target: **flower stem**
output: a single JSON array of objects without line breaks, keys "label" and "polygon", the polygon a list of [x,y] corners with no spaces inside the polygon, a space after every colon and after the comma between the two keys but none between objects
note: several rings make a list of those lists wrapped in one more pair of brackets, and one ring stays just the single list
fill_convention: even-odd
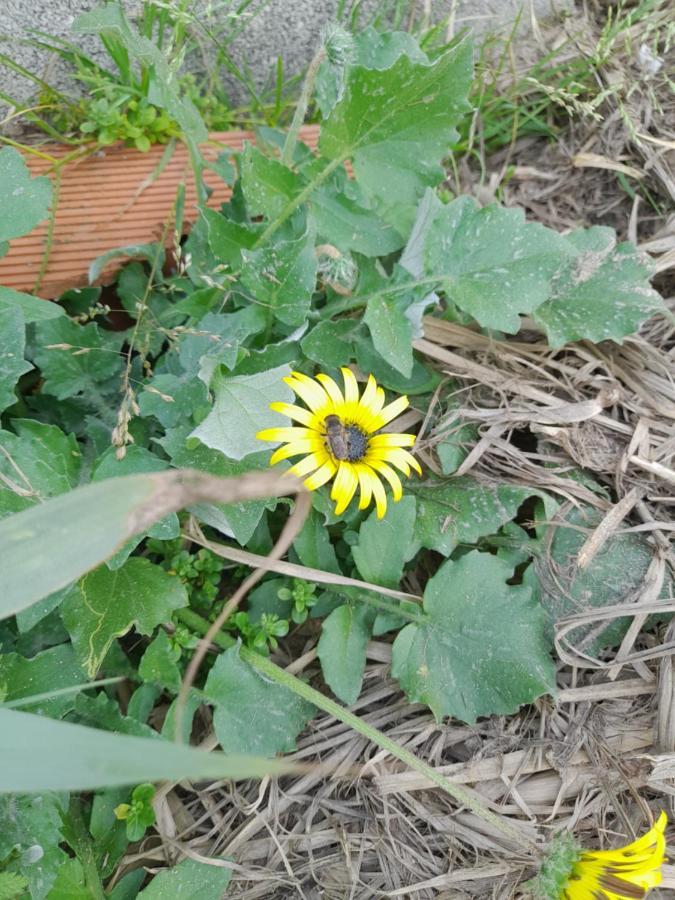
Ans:
[{"label": "flower stem", "polygon": [[282,153],[281,161],[286,167],[291,165],[299,131],[304,121],[319,67],[325,56],[325,50],[323,45],[315,54],[307,70],[302,89],[284,145]]},{"label": "flower stem", "polygon": [[[416,756],[345,708],[278,666],[269,659],[242,645],[239,651],[240,657],[268,679],[283,686],[348,726],[429,780],[459,803],[465,806],[523,849],[531,851],[535,848],[531,841],[503,817],[491,811],[477,793],[448,780],[435,769],[420,760]],[[209,622],[189,609],[180,609],[175,615],[196,631],[204,635],[210,626]],[[221,632],[214,638],[214,642],[225,650],[234,644],[232,637]]]}]

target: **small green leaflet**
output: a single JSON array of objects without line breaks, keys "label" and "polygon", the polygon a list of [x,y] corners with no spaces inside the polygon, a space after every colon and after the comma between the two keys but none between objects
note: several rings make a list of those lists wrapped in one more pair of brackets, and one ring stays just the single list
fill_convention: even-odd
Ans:
[{"label": "small green leaflet", "polygon": [[[221,213],[206,208],[201,211],[201,217],[191,233],[191,237],[197,234],[197,225],[205,229],[208,236],[208,245],[218,261],[234,271],[242,265],[242,250],[247,249],[252,249],[258,237],[258,231],[254,226],[248,227],[228,219]],[[205,268],[200,265],[199,270]]]},{"label": "small green leaflet", "polygon": [[414,549],[413,542],[416,514],[416,502],[413,496],[407,495],[397,502],[389,501],[385,516],[379,520],[374,509],[361,526],[358,544],[352,547],[352,555],[361,576],[365,581],[387,587],[397,589],[401,580],[404,564],[413,554]]},{"label": "small green leaflet", "polygon": [[233,872],[222,860],[214,860],[212,865],[190,859],[185,859],[170,869],[163,869],[156,875],[148,886],[138,894],[139,900],[167,900],[171,898],[189,900],[219,900],[223,897]]},{"label": "small green leaflet", "polygon": [[341,574],[335,551],[328,532],[319,513],[312,508],[304,523],[303,527],[293,543],[293,547],[303,565],[312,568],[320,569],[324,571]]},{"label": "small green leaflet", "polygon": [[[75,658],[71,645],[66,643],[46,649],[29,659],[15,653],[0,655],[0,695],[4,694],[2,703],[41,694],[82,683],[85,677]],[[77,695],[73,694],[20,705],[23,710],[40,714],[60,718],[72,709]]]},{"label": "small green leaflet", "polygon": [[157,684],[174,692],[179,690],[181,683],[181,674],[177,662],[179,655],[178,648],[173,646],[165,630],[159,629],[156,636],[148,646],[139,664],[139,674],[144,681]]},{"label": "small green leaflet", "polygon": [[[7,861],[6,869],[23,875],[28,881],[30,900],[45,900],[56,878],[60,867],[69,859],[60,845],[62,841],[62,816],[67,805],[67,797],[50,792],[44,792],[39,796],[9,794],[0,798],[0,860]],[[3,727],[10,728],[9,722],[26,714],[0,710],[0,716],[7,717],[8,721]],[[45,722],[59,725],[45,718]],[[3,755],[3,769],[6,760]]]},{"label": "small green leaflet", "polygon": [[48,216],[52,198],[52,189],[50,180],[46,177],[32,178],[21,154],[11,147],[0,150],[0,244],[29,233]]},{"label": "small green leaflet", "polygon": [[545,635],[546,616],[526,585],[510,586],[505,583],[513,574],[511,566],[490,554],[473,551],[454,561],[445,562],[427,584],[424,595],[425,622],[408,624],[397,636],[393,644],[392,673],[400,682],[410,701],[427,703],[438,722],[447,715],[471,723],[481,716],[515,713],[519,706],[555,689],[555,669]]},{"label": "small green leaflet", "polygon": [[315,713],[314,707],[285,688],[264,679],[239,657],[239,648],[235,646],[219,655],[208,676],[204,689],[205,696],[214,706],[213,728],[225,753],[253,753],[264,756],[295,750],[296,737]]},{"label": "small green leaflet", "polygon": [[466,98],[471,78],[471,45],[466,40],[458,42],[432,64],[401,54],[387,69],[369,69],[361,65],[352,66],[348,71],[343,95],[332,109],[322,128],[319,144],[321,155],[336,162],[351,158],[359,185],[378,202],[379,207],[393,209],[393,220],[397,227],[406,228],[411,224],[410,215],[427,186],[436,186],[443,178],[442,160],[456,136],[455,125],[469,108]]},{"label": "small green leaflet", "polygon": [[501,525],[513,518],[521,504],[537,491],[509,485],[497,485],[480,482],[469,476],[463,476],[426,487],[415,488],[417,502],[417,520],[415,528],[415,537],[423,547],[437,551],[447,556],[461,543],[471,544],[483,535],[495,533]]},{"label": "small green leaflet", "polygon": [[85,880],[84,872],[78,858],[67,858],[65,862],[59,867],[56,880],[48,896],[48,900],[91,900],[91,892]]},{"label": "small green leaflet", "polygon": [[551,346],[559,347],[570,341],[584,339],[598,342],[608,339],[620,341],[626,336],[636,331],[642,322],[655,313],[664,309],[664,304],[659,294],[648,285],[651,269],[648,259],[640,255],[636,247],[628,242],[617,245],[614,229],[595,227],[586,230],[580,229],[563,238],[574,254],[565,259],[565,264],[553,282],[550,299],[538,308],[534,315],[535,320],[544,326]]},{"label": "small green leaflet", "polygon": [[76,653],[89,676],[94,678],[113,641],[135,627],[140,634],[150,634],[158,624],[170,621],[173,610],[189,604],[184,584],[175,576],[171,576],[160,567],[141,557],[130,558],[120,569],[112,571],[103,565],[80,580],[62,604],[62,619],[71,636]]},{"label": "small green leaflet", "polygon": [[211,386],[215,398],[212,410],[204,420],[190,435],[213,449],[218,450],[230,458],[238,460],[252,453],[260,452],[266,446],[256,438],[256,433],[263,429],[287,424],[280,415],[269,410],[269,403],[275,401],[293,401],[292,391],[281,379],[292,371],[285,365],[267,371],[245,376],[228,376],[216,371]]},{"label": "small green leaflet", "polygon": [[281,162],[266,156],[256,148],[247,143],[241,157],[241,170],[242,186],[249,214],[253,216],[263,215],[271,219],[278,215],[301,192],[303,185],[301,179]]},{"label": "small green leaflet", "polygon": [[20,308],[5,308],[0,304],[0,413],[17,402],[15,387],[20,377],[33,368],[24,358],[25,340],[25,330],[24,317]]},{"label": "small green leaflet", "polygon": [[23,313],[24,321],[28,323],[59,317],[65,315],[63,308],[56,303],[43,300],[38,297],[11,289],[0,285],[0,313],[5,310],[19,310]]},{"label": "small green leaflet", "polygon": [[297,238],[285,240],[279,238],[257,250],[242,250],[243,266],[239,283],[263,308],[268,316],[291,326],[299,326],[305,322],[316,283],[317,261],[314,245],[314,236],[311,230]]},{"label": "small green leaflet", "polygon": [[360,693],[366,661],[366,647],[372,632],[372,628],[376,615],[376,610],[361,601],[341,605],[327,616],[322,624],[322,630],[317,649],[325,681],[337,697],[348,706],[355,703]]},{"label": "small green leaflet", "polygon": [[561,236],[539,224],[526,222],[523,211],[494,205],[480,209],[470,197],[458,197],[438,213],[428,231],[425,248],[425,267],[427,276],[439,276],[439,283],[449,299],[483,326],[515,334],[520,328],[520,314],[532,312],[550,297],[552,279],[564,258],[572,255],[572,249]]}]

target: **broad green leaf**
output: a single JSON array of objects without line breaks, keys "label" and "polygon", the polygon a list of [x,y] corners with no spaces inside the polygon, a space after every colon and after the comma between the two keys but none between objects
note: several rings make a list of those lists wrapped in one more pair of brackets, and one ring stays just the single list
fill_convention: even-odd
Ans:
[{"label": "broad green leaf", "polygon": [[292,326],[302,325],[306,319],[316,282],[317,260],[314,248],[314,236],[310,231],[296,239],[280,239],[257,250],[242,250],[244,265],[240,278],[241,285],[266,311],[268,316]]},{"label": "broad green leaf", "polygon": [[208,407],[206,384],[194,376],[194,372],[186,381],[173,374],[156,374],[138,397],[138,403],[143,417],[154,416],[167,429],[190,420],[197,409]]},{"label": "broad green leaf", "polygon": [[353,347],[353,335],[360,325],[353,320],[343,319],[337,321],[327,320],[319,322],[301,341],[301,348],[307,357],[325,367],[339,368],[352,360],[354,354]]},{"label": "broad green leaf", "polygon": [[[253,534],[266,508],[275,508],[277,501],[276,497],[268,500],[254,500],[230,505],[201,503],[192,505],[189,510],[203,522],[217,529],[222,533],[237,540],[240,544],[245,545]],[[261,442],[257,442],[259,452],[247,456],[240,460],[232,460],[217,451],[200,444],[193,448],[182,446],[171,453],[173,464],[177,466],[188,466],[222,477],[236,477],[248,472],[269,470],[269,453],[260,450]]]},{"label": "broad green leaf", "polygon": [[407,495],[397,502],[388,503],[386,514],[382,519],[378,519],[374,510],[360,527],[358,544],[352,548],[352,555],[361,576],[365,581],[394,589],[398,588],[402,575],[404,563],[411,558],[414,551],[413,538],[415,532],[416,506],[415,496]]},{"label": "broad green leaf", "polygon": [[197,375],[208,386],[217,367],[221,364],[231,370],[237,361],[240,344],[249,336],[262,330],[265,326],[266,318],[263,309],[255,304],[234,312],[223,314],[209,313],[202,318],[194,334],[188,334],[182,338],[179,350],[179,360],[187,375]]},{"label": "broad green leaf", "polygon": [[[585,568],[578,568],[578,554],[589,534],[602,521],[602,513],[595,509],[583,507],[567,511],[562,524],[551,526],[552,535],[549,552],[538,559],[536,567],[541,593],[541,602],[554,622],[571,615],[596,608],[633,603],[645,586],[655,550],[644,533],[614,533]],[[568,633],[566,640],[584,652],[594,654],[604,647],[618,645],[632,619],[626,618],[607,620],[606,627],[599,628],[600,620],[577,628]],[[667,569],[660,598],[671,597],[675,584]]]},{"label": "broad green leaf", "polygon": [[386,362],[408,379],[412,373],[413,364],[412,343],[412,329],[399,300],[382,296],[372,298],[368,303],[364,317],[364,321],[370,331],[374,347]]},{"label": "broad green leaf", "polygon": [[61,400],[91,391],[95,392],[97,386],[103,385],[117,389],[116,381],[122,371],[122,360],[118,353],[124,337],[119,333],[104,332],[94,323],[80,325],[65,317],[36,323],[36,348],[33,360],[41,370],[44,380],[43,390]]},{"label": "broad green leaf", "polygon": [[88,696],[82,693],[77,695],[75,702],[75,712],[79,724],[121,734],[127,734],[159,741],[160,737],[154,729],[128,715],[122,716],[118,701],[109,697],[104,692],[100,692],[93,697]]},{"label": "broad green leaf", "polygon": [[156,875],[148,886],[137,895],[142,900],[167,900],[171,898],[179,900],[221,900],[225,893],[233,871],[225,865],[214,864],[226,861],[215,860],[213,865],[190,859],[185,859],[171,869],[163,869]]},{"label": "broad green leaf", "polygon": [[95,676],[114,639],[126,634],[133,626],[140,634],[150,634],[158,624],[170,621],[173,610],[188,605],[187,591],[180,579],[144,558],[135,557],[130,559],[119,569],[112,571],[105,567],[100,567],[80,580],[63,603],[61,608],[63,621],[71,636],[76,653],[90,678]]},{"label": "broad green leaf", "polygon": [[0,516],[21,510],[72,489],[78,482],[82,456],[76,439],[71,435],[65,435],[58,427],[28,419],[16,419],[12,423],[16,433],[0,431],[0,473],[3,477],[0,483]]},{"label": "broad green leaf", "polygon": [[[252,249],[259,235],[259,230],[254,227],[248,227],[227,218],[221,213],[206,208],[201,211],[201,218],[198,223],[204,222],[209,246],[218,261],[233,270],[238,270],[242,263],[242,250],[247,249]],[[190,237],[196,233],[194,228]]]},{"label": "broad green leaf", "polygon": [[511,566],[490,554],[473,551],[455,561],[446,561],[427,584],[424,595],[424,619],[408,625],[397,636],[393,646],[392,673],[400,682],[410,701],[427,703],[437,720],[449,715],[470,723],[482,716],[514,713],[519,706],[555,689],[555,670],[545,636],[546,616],[526,585],[511,586],[506,583],[513,573]]},{"label": "broad green leaf", "polygon": [[112,249],[95,258],[89,267],[88,276],[89,284],[94,284],[99,278],[108,264],[113,260],[121,258],[130,260],[145,259],[152,264],[156,263],[156,267],[161,270],[164,264],[165,251],[163,247],[156,243],[126,245]]},{"label": "broad green leaf", "polygon": [[68,593],[70,585],[49,595],[26,609],[17,612],[16,617],[16,621],[18,632],[22,634],[28,633],[54,610],[58,607]]},{"label": "broad green leaf", "polygon": [[455,430],[436,445],[435,449],[441,465],[441,470],[444,475],[451,475],[457,470],[467,456],[470,448],[478,441],[478,430],[476,425],[470,421],[460,425]]},{"label": "broad green leaf", "polygon": [[[10,760],[5,758],[3,752],[3,763],[0,781],[4,786],[1,790],[10,796],[0,796],[0,860],[7,861],[3,869],[23,875],[27,879],[31,900],[45,900],[57,877],[59,868],[69,859],[60,845],[63,839],[61,832],[62,818],[66,803],[65,797],[46,791],[40,796],[13,795],[13,789],[4,773],[6,762],[11,766]],[[0,717],[9,717],[7,723],[26,718],[41,718],[0,709]],[[13,738],[3,732],[0,736],[0,746]],[[45,718],[40,720],[48,723],[61,724]],[[44,765],[49,765],[46,753]]]},{"label": "broad green leaf", "polygon": [[252,453],[260,452],[264,445],[255,436],[259,430],[284,424],[279,415],[269,410],[269,403],[275,401],[292,401],[293,393],[281,379],[290,374],[290,366],[281,366],[255,375],[239,376],[229,376],[216,372],[211,387],[215,397],[213,409],[200,425],[192,432],[191,437],[197,438],[205,445],[221,452],[230,458],[238,460]]},{"label": "broad green leaf", "polygon": [[0,304],[0,413],[17,402],[18,398],[15,392],[15,387],[20,377],[25,373],[31,370],[33,366],[24,359],[25,339],[25,326],[23,312],[18,308],[3,308]]},{"label": "broad green leaf", "polygon": [[280,162],[265,155],[250,144],[246,145],[241,157],[241,172],[242,186],[248,210],[252,216],[264,216],[272,218],[279,214],[301,191],[303,187],[302,180],[286,166]]},{"label": "broad green leaf", "polygon": [[82,866],[78,858],[67,858],[65,862],[59,867],[56,879],[48,896],[47,900],[91,900],[92,894],[86,883]]},{"label": "broad green leaf", "polygon": [[65,314],[63,308],[56,303],[41,299],[35,296],[14,290],[0,285],[0,313],[5,310],[20,310],[23,314],[24,322],[29,323],[59,317]]},{"label": "broad green leaf", "polygon": [[320,569],[324,571],[340,574],[340,569],[330,537],[321,516],[312,508],[303,525],[302,529],[293,543],[293,547],[303,565],[312,568]]},{"label": "broad green leaf", "polygon": [[526,222],[523,211],[494,205],[480,209],[470,197],[460,197],[450,203],[437,215],[428,231],[426,246],[426,272],[428,276],[439,276],[439,284],[451,301],[486,327],[512,333],[519,331],[521,314],[532,312],[550,297],[551,282],[565,257],[573,253],[563,237],[539,224]]},{"label": "broad green leaf", "polygon": [[[168,741],[116,734],[47,718],[0,708],[0,752],[3,762],[0,772],[0,792],[39,793],[55,790],[92,790],[97,788],[139,784],[147,781],[180,780],[187,778],[198,780],[229,778],[242,779],[293,771],[292,763],[246,755],[237,756],[205,751]],[[5,836],[0,828],[0,845]]]},{"label": "broad green leaf", "polygon": [[424,58],[413,59],[402,53],[387,69],[369,69],[359,64],[349,69],[343,94],[324,123],[321,132],[319,148],[322,155],[335,162],[351,158],[358,182],[367,193],[378,201],[379,206],[394,208],[393,223],[405,228],[411,224],[412,210],[427,186],[436,186],[443,178],[441,161],[456,138],[455,125],[469,108],[466,99],[471,77],[471,46],[465,39],[456,44],[430,65]]},{"label": "broad green leaf", "polygon": [[219,655],[208,676],[204,689],[205,696],[214,706],[213,725],[218,740],[225,753],[251,753],[268,756],[295,749],[296,737],[315,713],[314,707],[285,688],[266,680],[239,657],[239,647],[234,646]]},{"label": "broad green leaf", "polygon": [[620,341],[626,336],[636,331],[645,319],[664,308],[660,295],[649,286],[650,268],[648,260],[630,243],[616,244],[616,233],[610,228],[595,227],[573,232],[564,239],[574,252],[554,281],[550,299],[536,310],[534,318],[544,326],[552,347],[559,347],[570,341],[586,339],[595,342],[611,339]]},{"label": "broad green leaf", "polygon": [[177,663],[179,655],[177,648],[172,645],[166,631],[160,629],[156,636],[147,648],[139,664],[139,675],[146,682],[154,683],[175,692],[179,690],[181,683],[181,673]]},{"label": "broad green leaf", "polygon": [[[92,475],[92,483],[136,474],[164,471],[169,467],[169,463],[143,447],[131,444],[127,449],[123,458],[117,459],[116,448],[110,447],[97,460]],[[107,563],[111,569],[119,568],[138,545],[146,534],[159,539],[168,540],[178,537],[180,533],[180,525],[176,513],[170,513],[143,532],[137,534],[124,544]]]},{"label": "broad green leaf", "polygon": [[353,250],[369,257],[383,256],[398,250],[402,246],[403,240],[395,228],[384,221],[372,210],[332,185],[323,185],[313,192],[311,203],[311,214],[320,238],[345,252]]},{"label": "broad green leaf", "polygon": [[361,689],[366,660],[366,646],[371,634],[376,611],[363,602],[340,605],[323,622],[317,649],[325,681],[337,697],[344,703],[348,705],[355,703],[359,696]]},{"label": "broad green leaf", "polygon": [[358,366],[361,371],[373,374],[379,385],[398,394],[405,394],[412,396],[432,392],[441,380],[439,374],[413,356],[413,367],[410,377],[403,376],[399,371],[388,364],[373,347],[372,339],[367,334],[358,334],[355,341],[356,359]]},{"label": "broad green leaf", "polygon": [[46,177],[32,178],[22,156],[14,148],[6,147],[0,151],[0,244],[29,233],[48,216],[52,198],[52,189],[50,180]]},{"label": "broad green leaf", "polygon": [[[81,684],[85,680],[82,671],[76,660],[70,644],[62,644],[42,651],[29,660],[15,653],[0,655],[0,694],[3,698],[2,702],[8,702]],[[62,717],[74,707],[76,694],[73,694],[22,704],[21,708],[27,711],[57,718]]]},{"label": "broad green leaf", "polygon": [[462,476],[443,483],[417,488],[415,494],[417,501],[417,519],[415,529],[415,537],[423,547],[437,551],[447,556],[460,544],[471,544],[484,535],[494,533],[506,522],[514,518],[519,506],[529,497],[538,492],[521,487],[480,482],[469,476]]}]

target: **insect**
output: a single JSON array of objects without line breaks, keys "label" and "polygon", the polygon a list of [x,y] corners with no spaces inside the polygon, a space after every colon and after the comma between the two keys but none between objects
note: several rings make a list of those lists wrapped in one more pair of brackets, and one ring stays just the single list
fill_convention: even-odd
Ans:
[{"label": "insect", "polygon": [[359,428],[353,425],[345,425],[338,416],[332,414],[325,417],[326,435],[329,448],[335,460],[355,462],[363,458],[367,447],[367,437]]}]

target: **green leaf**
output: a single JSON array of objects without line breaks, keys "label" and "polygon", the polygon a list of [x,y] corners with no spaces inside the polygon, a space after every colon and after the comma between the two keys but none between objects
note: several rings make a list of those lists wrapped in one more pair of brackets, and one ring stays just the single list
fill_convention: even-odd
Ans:
[{"label": "green leaf", "polygon": [[139,664],[139,675],[144,681],[157,684],[176,693],[180,688],[181,682],[181,672],[178,666],[177,661],[179,655],[175,647],[171,643],[167,633],[161,628],[147,648]]},{"label": "green leaf", "polygon": [[232,870],[225,866],[207,864],[190,859],[185,859],[175,867],[161,870],[153,879],[148,887],[141,891],[138,897],[144,900],[166,900],[170,898],[189,900],[221,900],[231,878]]},{"label": "green leaf", "polygon": [[406,378],[411,378],[413,367],[413,357],[412,346],[413,336],[412,325],[405,313],[406,304],[400,297],[374,296],[368,302],[363,320],[371,334],[374,348],[386,362]]},{"label": "green leaf", "polygon": [[330,539],[330,535],[322,521],[322,517],[312,508],[304,523],[300,532],[293,543],[293,547],[303,565],[329,572],[342,574]]},{"label": "green leaf", "polygon": [[17,402],[15,387],[20,377],[33,368],[24,358],[25,340],[25,327],[23,314],[20,309],[4,308],[0,305],[0,413]]},{"label": "green leaf", "polygon": [[343,252],[353,250],[369,257],[385,256],[401,248],[403,239],[395,228],[381,219],[377,213],[332,185],[323,185],[312,193],[311,214],[320,238],[335,246]]},{"label": "green leaf", "polygon": [[317,260],[314,248],[314,235],[309,231],[295,239],[280,239],[257,250],[241,250],[244,263],[239,282],[267,311],[268,315],[288,325],[295,326],[302,325],[306,320],[316,282]]},{"label": "green leaf", "polygon": [[41,370],[44,380],[43,390],[61,400],[91,391],[95,392],[98,385],[112,386],[117,391],[116,382],[122,371],[122,360],[118,352],[124,337],[119,333],[102,332],[95,323],[80,325],[65,317],[36,323],[36,336],[37,346],[33,360]]},{"label": "green leaf", "polygon": [[16,512],[70,490],[78,484],[82,456],[74,435],[65,435],[58,427],[27,419],[16,419],[12,423],[17,433],[0,431],[0,473],[3,477],[0,483],[0,516],[12,512]]},{"label": "green leaf", "polygon": [[534,319],[545,327],[551,346],[559,347],[570,341],[586,339],[595,342],[611,339],[621,341],[625,336],[635,332],[646,318],[664,309],[661,296],[648,285],[651,269],[647,259],[641,256],[636,247],[628,242],[617,245],[615,232],[610,228],[594,227],[586,230],[580,229],[568,235],[564,239],[571,249],[573,254],[555,278],[551,298],[536,310]]},{"label": "green leaf", "polygon": [[360,695],[366,660],[366,647],[371,635],[376,612],[364,602],[343,604],[336,609],[323,621],[321,634],[317,649],[325,681],[337,697],[347,705],[353,705]]},{"label": "green leaf", "polygon": [[[238,270],[242,263],[242,250],[247,249],[252,249],[259,236],[259,230],[252,227],[247,227],[227,218],[221,213],[206,208],[201,210],[201,218],[197,223],[204,222],[205,224],[209,247],[218,261],[233,270]],[[191,236],[195,234],[195,229],[192,230]]]},{"label": "green leaf", "polygon": [[268,756],[294,750],[296,737],[315,713],[314,707],[285,688],[264,679],[249,665],[240,659],[238,646],[234,646],[219,654],[208,676],[204,689],[205,696],[214,706],[213,725],[219,742],[226,753],[242,753],[247,752]]},{"label": "green leaf", "polygon": [[414,550],[413,543],[416,515],[416,502],[413,496],[407,495],[397,502],[388,503],[385,516],[379,520],[374,510],[360,527],[358,544],[352,547],[352,555],[360,574],[365,581],[387,587],[397,589],[401,580],[404,563],[410,559]]},{"label": "green leaf", "polygon": [[460,197],[447,205],[436,217],[428,233],[426,244],[426,271],[429,276],[439,276],[439,281],[449,300],[473,317],[483,326],[511,333],[518,332],[520,325],[520,314],[530,313],[550,297],[551,282],[565,256],[571,256],[571,249],[561,236],[539,224],[526,222],[521,209],[508,209],[495,205],[480,209],[470,197]]},{"label": "green leaf", "polygon": [[114,571],[102,566],[80,580],[61,606],[63,621],[71,636],[76,653],[90,677],[95,676],[114,639],[126,634],[133,626],[140,634],[150,634],[158,624],[170,621],[172,612],[188,603],[186,589],[180,580],[144,558],[134,557],[126,562],[123,567]]},{"label": "green leaf", "polygon": [[160,737],[156,731],[148,726],[129,715],[123,716],[120,711],[119,702],[107,696],[103,691],[91,697],[82,693],[78,694],[75,701],[75,711],[79,724],[107,731],[159,740]]},{"label": "green leaf", "polygon": [[28,881],[24,876],[11,872],[4,871],[0,873],[0,900],[18,900],[23,895],[25,895],[25,890],[28,885]]},{"label": "green leaf", "polygon": [[[31,900],[42,900],[47,896],[60,868],[69,859],[59,845],[63,839],[61,831],[65,802],[62,796],[46,792],[36,797],[17,795],[0,796],[0,860],[5,860],[12,854],[17,856],[7,864],[7,869],[21,875],[27,879]],[[10,717],[7,722],[23,718],[40,718],[0,709],[0,717]],[[6,793],[13,790],[5,774],[5,764],[10,762],[4,756],[0,782],[5,782],[2,792]],[[0,744],[4,744],[9,736],[0,732]],[[43,719],[46,723],[61,724],[49,719]]]},{"label": "green leaf", "polygon": [[60,317],[65,314],[63,308],[56,303],[41,299],[35,296],[14,290],[0,285],[0,313],[7,310],[20,310],[23,314],[24,321],[28,323]]},{"label": "green leaf", "polygon": [[[69,644],[62,644],[42,651],[29,660],[15,653],[0,655],[0,695],[4,695],[3,702],[8,702],[80,684],[85,680],[82,671],[75,658],[72,648]],[[73,694],[22,704],[21,708],[28,711],[56,718],[60,718],[72,709],[77,695]]]},{"label": "green leaf", "polygon": [[[584,569],[578,566],[578,555],[589,534],[602,520],[602,512],[588,507],[567,511],[561,525],[551,526],[548,539],[549,553],[538,558],[536,568],[541,591],[541,602],[554,622],[571,615],[597,608],[633,603],[646,584],[655,551],[646,535],[638,533],[614,533]],[[566,635],[566,641],[586,653],[594,654],[604,647],[613,646],[619,643],[633,619],[626,618],[607,620],[606,627],[599,629],[600,619],[574,629]],[[667,569],[660,597],[664,599],[671,596],[675,583]]]},{"label": "green leaf", "polygon": [[194,372],[186,381],[173,374],[156,374],[138,397],[138,403],[143,417],[154,416],[167,430],[179,424],[191,421],[194,412],[200,408],[208,406],[206,385],[194,376]]},{"label": "green leaf", "polygon": [[387,69],[369,69],[357,64],[349,69],[343,94],[323,124],[319,144],[321,154],[332,161],[352,159],[354,171],[361,187],[383,207],[393,208],[393,215],[386,218],[402,229],[411,225],[412,210],[427,186],[436,186],[443,178],[442,160],[456,136],[455,125],[469,108],[466,99],[471,77],[471,46],[465,39],[456,44],[430,65],[423,57],[413,60],[403,53]]},{"label": "green leaf", "polygon": [[241,157],[241,172],[242,186],[248,210],[251,216],[264,216],[272,218],[279,214],[289,202],[293,200],[301,191],[303,186],[301,179],[285,165],[278,161],[266,156],[247,142]]},{"label": "green leaf", "polygon": [[364,372],[372,373],[380,385],[399,394],[405,393],[410,396],[422,394],[433,391],[440,381],[440,375],[413,356],[413,367],[409,379],[383,360],[379,353],[374,349],[372,341],[368,335],[358,335],[355,343],[356,359],[359,368]]},{"label": "green leaf", "polygon": [[[187,778],[198,780],[226,778],[243,779],[293,771],[292,763],[246,755],[232,756],[217,752],[208,752],[169,741],[116,734],[0,707],[0,752],[3,762],[0,772],[0,792],[41,793],[54,790],[92,790],[96,788],[138,784],[147,781],[180,780]],[[0,849],[6,836],[0,828]],[[39,796],[34,803],[40,804]]]},{"label": "green leaf", "polygon": [[463,476],[441,483],[416,489],[417,507],[417,520],[415,528],[415,536],[423,546],[448,556],[460,544],[471,544],[484,535],[494,533],[506,522],[514,518],[519,506],[530,496],[537,494],[534,490],[508,485],[491,484],[480,482],[469,476]]},{"label": "green leaf", "polygon": [[410,701],[427,703],[438,721],[447,715],[472,723],[480,716],[513,713],[523,704],[555,689],[555,670],[545,636],[546,619],[544,611],[532,597],[530,588],[524,585],[510,586],[505,583],[512,575],[512,568],[505,562],[489,554],[472,551],[456,561],[446,561],[427,584],[424,595],[424,620],[406,626],[394,640],[391,672],[400,682]]},{"label": "green leaf", "polygon": [[190,435],[213,449],[218,450],[230,458],[239,460],[248,455],[260,451],[263,446],[255,436],[259,430],[280,425],[279,415],[268,409],[271,401],[292,401],[294,395],[281,378],[290,374],[290,367],[285,365],[255,375],[229,376],[216,372],[211,387],[215,397],[213,409],[206,418]]},{"label": "green leaf", "polygon": [[15,149],[7,147],[0,151],[0,243],[5,242],[29,233],[48,216],[52,198],[52,189],[50,180],[46,177],[32,178],[22,156]]},{"label": "green leaf", "polygon": [[353,335],[360,325],[352,320],[345,319],[335,321],[327,320],[319,322],[301,341],[300,345],[307,358],[327,368],[339,368],[352,360],[354,354],[353,347]]},{"label": "green leaf", "polygon": [[220,364],[232,370],[238,358],[240,344],[249,336],[260,331],[265,327],[266,319],[264,311],[258,305],[251,305],[235,312],[225,314],[209,313],[200,320],[196,334],[189,334],[180,341],[179,360],[187,375],[198,374],[199,378],[208,386],[215,371]]},{"label": "green leaf", "polygon": [[68,858],[59,868],[57,876],[47,900],[91,900],[92,895],[91,890],[86,883],[82,866],[78,858]]},{"label": "green leaf", "polygon": [[165,253],[163,247],[156,243],[148,243],[144,244],[132,244],[111,249],[96,257],[89,266],[88,277],[89,284],[95,284],[110,261],[121,258],[128,260],[145,259],[152,264],[157,260],[156,266],[160,271],[163,267]]}]

